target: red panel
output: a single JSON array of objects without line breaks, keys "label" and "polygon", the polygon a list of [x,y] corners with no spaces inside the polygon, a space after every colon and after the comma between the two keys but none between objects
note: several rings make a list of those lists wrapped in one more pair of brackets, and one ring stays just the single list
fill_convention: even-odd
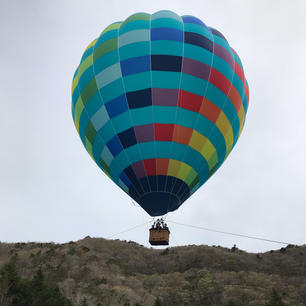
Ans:
[{"label": "red panel", "polygon": [[245,82],[244,84],[244,88],[248,101],[249,99],[249,89],[247,85],[246,84]]},{"label": "red panel", "polygon": [[221,109],[217,106],[207,99],[205,98],[202,104],[200,111],[201,114],[209,120],[215,123],[217,123],[216,122],[221,111]]},{"label": "red panel", "polygon": [[244,79],[245,79],[244,73],[242,69],[237,62],[236,64],[235,62],[235,72],[239,77],[241,79],[242,83],[244,83]]},{"label": "red panel", "polygon": [[155,136],[155,140],[160,141],[172,141],[172,139],[174,128],[174,124],[160,124],[156,123],[154,124]]},{"label": "red panel", "polygon": [[248,100],[249,100],[249,89],[246,84],[245,80],[245,76],[243,71],[242,68],[238,65],[240,64],[235,63],[235,73],[238,75],[242,82],[244,86],[244,90]]},{"label": "red panel", "polygon": [[154,175],[156,175],[156,159],[148,159],[143,161],[145,167],[146,173],[147,176]]},{"label": "red panel", "polygon": [[183,90],[180,90],[179,99],[179,107],[181,107],[188,110],[196,112],[199,112],[200,107],[203,99],[203,97]]},{"label": "red panel", "polygon": [[211,69],[211,73],[209,78],[209,82],[219,89],[226,95],[227,95],[229,90],[230,90],[232,83],[221,73],[212,67]]},{"label": "red panel", "polygon": [[241,97],[240,96],[238,92],[234,86],[232,86],[228,94],[228,96],[230,100],[234,106],[238,114],[238,112],[242,103]]}]

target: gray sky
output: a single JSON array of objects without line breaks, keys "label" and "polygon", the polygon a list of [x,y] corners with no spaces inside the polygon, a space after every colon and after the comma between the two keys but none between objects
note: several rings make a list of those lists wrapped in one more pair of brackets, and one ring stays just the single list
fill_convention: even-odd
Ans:
[{"label": "gray sky", "polygon": [[[132,205],[130,198],[105,175],[94,163],[84,148],[73,124],[71,113],[71,79],[85,48],[110,23],[121,20],[138,11],[152,13],[161,9],[169,9],[181,15],[192,14],[223,33],[242,60],[250,89],[250,102],[244,130],[236,146],[226,161],[210,180],[175,212],[169,213],[166,219],[231,232],[257,236],[300,244],[305,244],[306,162],[306,115],[305,111],[306,91],[306,2],[302,0],[285,1],[273,0],[248,1],[244,0],[164,1],[10,1],[0,0],[0,66],[1,118],[0,123],[2,143],[0,154],[0,241],[48,241],[63,242],[80,239],[87,235],[94,237],[109,237],[116,233],[150,220],[150,216],[141,209]],[[239,248],[254,252],[280,248],[281,245],[197,230],[169,223],[172,236],[171,245],[201,244],[231,246],[236,243]],[[149,224],[113,238],[132,240],[147,246]]]}]

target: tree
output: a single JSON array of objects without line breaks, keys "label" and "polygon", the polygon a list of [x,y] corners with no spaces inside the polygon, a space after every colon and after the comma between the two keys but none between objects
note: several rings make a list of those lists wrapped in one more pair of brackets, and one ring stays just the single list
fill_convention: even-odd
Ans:
[{"label": "tree", "polygon": [[155,301],[155,302],[154,306],[161,306],[162,304],[161,305],[161,301],[158,296]]},{"label": "tree", "polygon": [[273,289],[270,296],[268,302],[264,305],[269,306],[285,306],[285,305],[281,297],[275,289]]}]

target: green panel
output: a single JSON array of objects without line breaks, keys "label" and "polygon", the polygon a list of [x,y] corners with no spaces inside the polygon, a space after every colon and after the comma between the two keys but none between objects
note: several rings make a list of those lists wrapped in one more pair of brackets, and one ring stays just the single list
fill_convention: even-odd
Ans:
[{"label": "green panel", "polygon": [[96,93],[98,89],[97,87],[95,78],[93,78],[86,86],[81,93],[81,95],[83,102],[84,106],[86,105],[92,96]]},{"label": "green panel", "polygon": [[97,132],[94,127],[92,123],[91,122],[90,120],[87,126],[85,136],[87,137],[91,144],[93,144],[94,140],[95,137]]},{"label": "green panel", "polygon": [[111,39],[103,43],[96,49],[95,48],[94,55],[94,61],[98,58],[111,51],[115,49],[117,49],[118,45],[118,41],[117,37],[112,39]]}]

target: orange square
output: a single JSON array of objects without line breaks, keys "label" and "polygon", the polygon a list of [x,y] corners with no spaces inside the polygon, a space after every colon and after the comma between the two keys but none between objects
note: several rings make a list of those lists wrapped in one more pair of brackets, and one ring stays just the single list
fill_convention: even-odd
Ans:
[{"label": "orange square", "polygon": [[173,141],[179,143],[183,144],[188,145],[193,131],[193,129],[185,127],[178,125],[175,124],[174,129]]},{"label": "orange square", "polygon": [[168,167],[169,163],[169,159],[158,158],[160,159],[156,159],[156,174],[159,175],[167,175]]},{"label": "orange square", "polygon": [[221,109],[217,106],[207,99],[205,98],[202,103],[201,110],[200,108],[200,113],[209,120],[213,122],[215,124],[221,111]]}]

